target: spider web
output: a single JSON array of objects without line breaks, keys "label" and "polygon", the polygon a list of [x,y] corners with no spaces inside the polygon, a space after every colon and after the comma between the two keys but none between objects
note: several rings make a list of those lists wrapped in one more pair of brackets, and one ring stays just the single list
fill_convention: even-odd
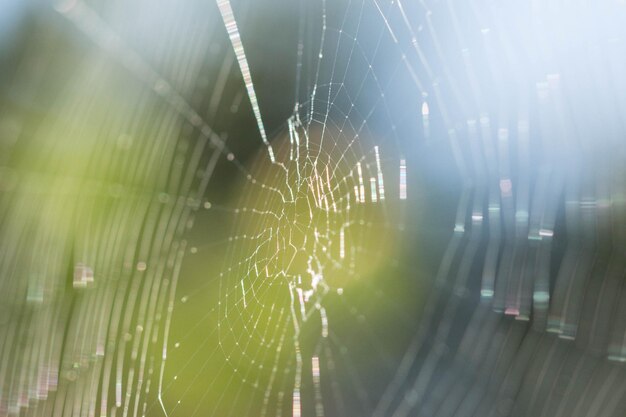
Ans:
[{"label": "spider web", "polygon": [[[216,398],[208,402],[216,414],[250,413],[257,404],[259,415],[274,415],[285,412],[301,416],[303,404],[323,416],[325,409],[320,381],[322,371],[336,360],[330,346],[346,348],[333,330],[332,319],[327,312],[327,304],[342,298],[346,286],[356,285],[367,272],[398,261],[398,251],[381,249],[378,244],[398,239],[403,227],[401,202],[407,198],[406,162],[398,148],[398,138],[385,95],[401,62],[396,62],[387,79],[379,79],[374,68],[380,59],[379,48],[387,34],[383,28],[376,33],[373,51],[364,50],[359,43],[361,21],[351,17],[364,13],[365,4],[348,4],[336,26],[330,26],[324,1],[314,17],[319,26],[318,42],[307,42],[300,31],[295,79],[298,84],[303,78],[303,55],[314,54],[313,68],[308,75],[311,80],[301,98],[297,88],[293,113],[269,144],[240,35],[230,3],[220,2],[219,7],[241,70],[263,144],[267,152],[256,157],[233,206],[208,201],[203,204],[206,210],[227,213],[234,217],[234,226],[227,238],[227,247],[219,277],[216,323],[209,325],[217,332],[219,361],[224,360],[217,374],[225,374],[226,387],[215,391]],[[230,401],[224,399],[230,389],[236,392]],[[238,155],[230,153],[226,160],[235,161]],[[374,235],[378,238],[377,245],[371,245]],[[249,402],[247,407],[231,406]],[[370,122],[378,116],[383,122]],[[371,124],[383,127],[377,132]],[[200,374],[190,375],[196,381]],[[212,395],[209,388],[203,395]],[[199,412],[200,404],[191,413]],[[191,299],[200,295],[194,291]],[[202,246],[194,250],[202,253]]]},{"label": "spider web", "polygon": [[[578,23],[606,18],[605,9],[571,8],[557,25],[562,8],[534,3],[507,7],[490,2],[348,0],[301,2],[296,6],[222,0],[189,4],[68,0],[55,3],[53,20],[59,44],[39,38],[17,80],[61,80],[59,89],[44,106],[55,110],[36,122],[23,152],[34,162],[5,163],[1,185],[12,201],[3,205],[3,304],[10,306],[0,365],[0,414],[42,415],[291,416],[375,415],[467,414],[512,406],[509,390],[530,389],[516,382],[496,386],[507,375],[517,382],[519,363],[509,366],[505,349],[491,361],[477,348],[494,333],[524,354],[533,349],[520,341],[532,314],[532,327],[589,344],[613,361],[624,361],[624,325],[617,319],[588,330],[581,321],[584,280],[575,274],[554,283],[550,267],[572,264],[578,249],[552,254],[563,188],[572,202],[582,152],[565,138],[576,136],[582,150],[592,150],[592,135],[577,135],[565,120],[589,120],[588,97],[603,81],[586,73],[606,74],[601,64],[580,65],[575,42],[592,42],[618,75],[624,63],[605,41],[619,45],[619,12],[599,31],[571,31]],[[620,154],[609,155],[604,148],[592,153],[619,168],[598,171],[598,181],[619,192],[598,191],[598,202],[614,198],[616,214],[623,206]],[[622,373],[612,368],[599,378],[607,404],[589,395],[588,407],[617,415]],[[565,228],[570,236],[593,236],[596,227],[578,228],[579,212],[569,210]],[[619,148],[619,108],[602,115],[614,127],[607,141]],[[597,228],[606,240],[624,242],[619,215],[614,215],[612,230]],[[86,55],[71,58],[71,72],[53,55],[69,45]],[[27,116],[2,124],[3,135],[19,137]],[[599,317],[625,305],[614,297],[594,312],[593,324]],[[31,104],[47,96],[19,84],[21,98]],[[616,273],[607,277],[606,293],[624,292]],[[21,265],[36,265],[24,281],[12,260]],[[493,310],[516,319],[504,330]],[[533,409],[542,399],[533,390],[527,396]],[[525,256],[535,262],[528,270],[518,267]],[[450,368],[463,376],[458,383],[446,372]],[[43,216],[32,206],[33,196],[41,203]],[[562,163],[560,152],[577,157]],[[593,263],[581,260],[581,271]],[[607,269],[619,271],[619,260]],[[613,76],[619,91],[624,82]],[[48,68],[54,77],[35,69]]]}]

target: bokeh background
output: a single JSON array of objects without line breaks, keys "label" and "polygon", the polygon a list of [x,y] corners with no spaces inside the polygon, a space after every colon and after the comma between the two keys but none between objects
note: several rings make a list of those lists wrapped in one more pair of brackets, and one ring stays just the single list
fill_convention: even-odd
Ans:
[{"label": "bokeh background", "polygon": [[[626,410],[626,346],[625,225],[626,195],[624,2],[601,2],[330,0],[189,1],[5,0],[0,11],[0,415],[74,416],[405,416],[538,415],[622,416]],[[253,107],[259,104],[260,120],[278,164],[271,160]],[[236,30],[229,22],[225,4],[232,9]]]}]

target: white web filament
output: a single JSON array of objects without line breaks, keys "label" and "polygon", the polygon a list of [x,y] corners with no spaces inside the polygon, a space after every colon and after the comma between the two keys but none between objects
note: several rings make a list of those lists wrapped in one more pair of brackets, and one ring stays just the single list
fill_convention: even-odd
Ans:
[{"label": "white web filament", "polygon": [[359,182],[358,195],[358,200],[362,203],[366,202],[365,201],[365,190],[363,177],[361,163],[357,161],[356,167],[357,165],[358,178]]},{"label": "white web filament", "polygon": [[376,179],[375,177],[371,177],[370,179],[371,199],[372,203],[376,203],[378,201],[377,190],[377,184]]},{"label": "white web filament", "polygon": [[240,35],[229,0],[218,0],[218,6],[232,45],[243,77],[247,92],[257,123],[260,134],[263,142],[267,148],[271,162],[275,164],[275,158],[273,149],[267,138],[261,115],[257,97],[254,88],[248,62],[246,58]]},{"label": "white web filament", "polygon": [[343,225],[340,230],[340,258],[343,259],[345,258],[345,233]]},{"label": "white web filament", "polygon": [[429,117],[430,112],[428,104],[425,100],[422,105],[421,111],[422,115],[422,121],[423,127],[424,137],[427,138],[430,136]]},{"label": "white web filament", "polygon": [[383,176],[381,167],[379,151],[379,146],[374,146],[376,163],[377,170],[378,188],[378,192],[379,198],[382,202],[385,199],[384,188]]},{"label": "white web filament", "polygon": [[399,198],[404,201],[407,197],[406,171],[406,160],[401,158],[400,163],[400,175],[399,194]]}]

